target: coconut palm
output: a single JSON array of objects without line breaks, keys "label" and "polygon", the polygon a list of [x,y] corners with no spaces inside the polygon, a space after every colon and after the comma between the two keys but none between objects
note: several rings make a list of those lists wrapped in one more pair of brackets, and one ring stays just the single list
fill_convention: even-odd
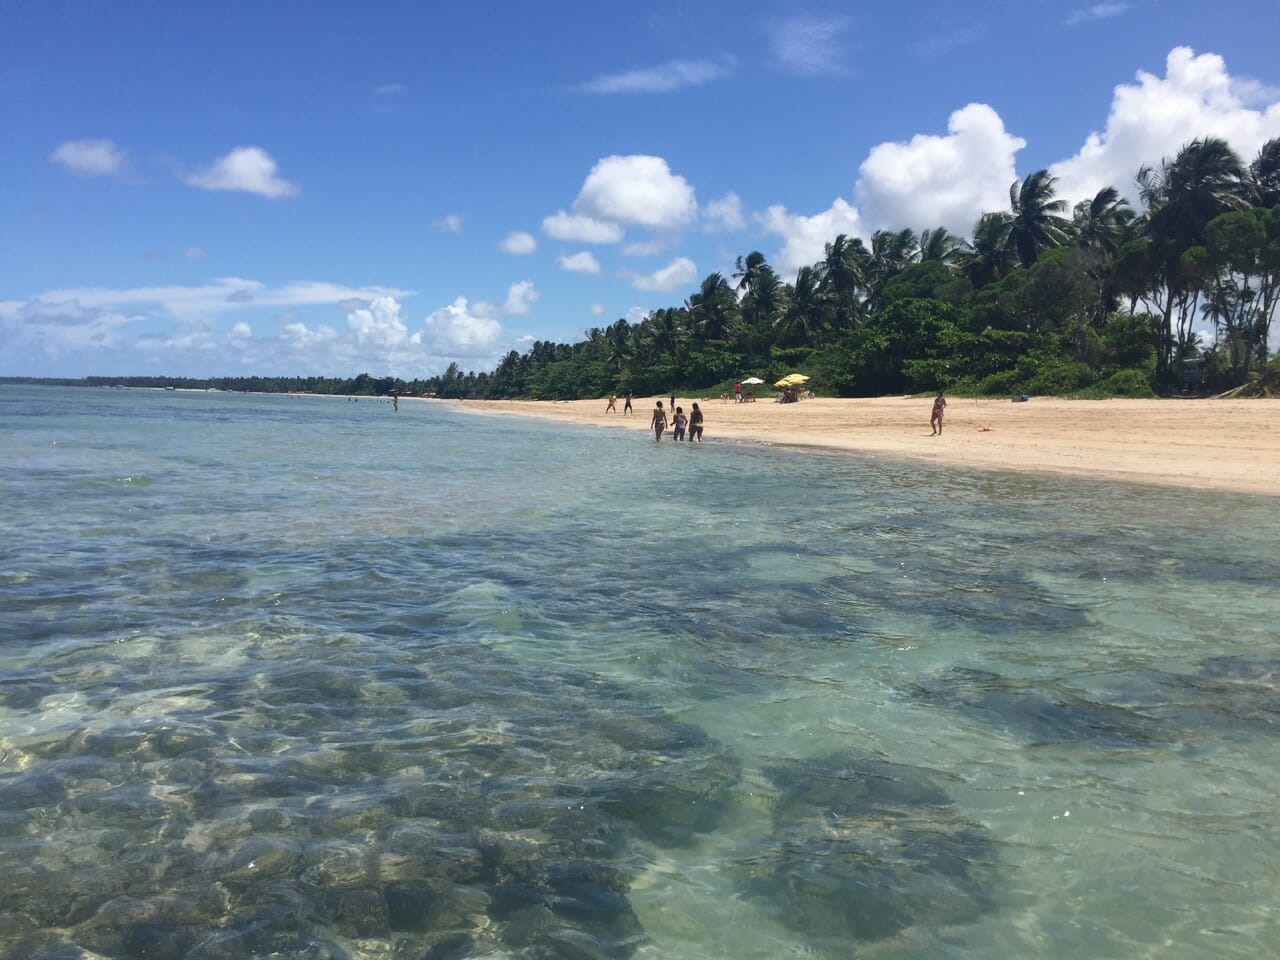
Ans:
[{"label": "coconut palm", "polygon": [[852,324],[860,317],[864,309],[859,296],[866,285],[866,273],[869,254],[861,240],[840,233],[832,242],[826,244],[824,258],[818,265],[821,292],[828,297],[840,317],[845,323]]},{"label": "coconut palm", "polygon": [[735,324],[737,307],[733,293],[724,277],[718,272],[714,272],[703,280],[698,292],[692,295],[685,304],[692,329],[707,340],[725,340]]},{"label": "coconut palm", "polygon": [[956,254],[955,261],[960,270],[977,289],[992,283],[1008,274],[1017,264],[1010,247],[1010,227],[1012,219],[1010,214],[998,211],[984,213],[975,226],[972,240],[965,249]]},{"label": "coconut palm", "polygon": [[804,266],[798,271],[795,282],[784,287],[783,310],[774,318],[774,327],[778,330],[786,345],[813,344],[821,340],[829,328],[830,314],[830,304],[822,291],[820,271],[816,267]]},{"label": "coconut palm", "polygon": [[1137,178],[1142,198],[1147,207],[1147,233],[1157,245],[1169,245],[1181,251],[1203,243],[1205,226],[1218,215],[1248,206],[1243,163],[1226,142],[1218,138],[1196,139],[1182,147],[1173,160],[1164,159],[1158,168],[1142,167]]},{"label": "coconut palm", "polygon": [[886,283],[916,261],[919,251],[917,238],[909,228],[897,232],[882,230],[873,233],[870,253],[864,269],[868,311],[873,312],[879,309],[881,294]]},{"label": "coconut palm", "polygon": [[1280,204],[1280,138],[1275,138],[1264,144],[1249,169],[1249,178],[1254,194],[1254,202],[1261,207],[1269,208]]},{"label": "coconut palm", "polygon": [[1077,241],[1081,247],[1096,248],[1109,257],[1114,255],[1122,244],[1133,238],[1134,212],[1114,187],[1104,187],[1092,199],[1080,201],[1073,209],[1073,223]]},{"label": "coconut palm", "polygon": [[1012,215],[1009,225],[1008,243],[1023,267],[1029,267],[1036,261],[1043,250],[1063,245],[1070,237],[1072,226],[1070,221],[1060,215],[1067,208],[1064,200],[1054,198],[1055,178],[1045,169],[1031,174],[1021,182],[1015,181],[1010,187],[1010,200]]},{"label": "coconut palm", "polygon": [[941,226],[930,230],[923,230],[918,241],[918,257],[921,262],[934,261],[945,263],[951,262],[958,254],[964,250],[966,245],[963,239],[950,234],[946,228]]}]

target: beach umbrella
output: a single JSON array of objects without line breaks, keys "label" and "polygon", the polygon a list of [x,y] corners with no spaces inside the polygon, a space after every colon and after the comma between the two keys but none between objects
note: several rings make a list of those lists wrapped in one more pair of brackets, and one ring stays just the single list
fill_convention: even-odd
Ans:
[{"label": "beach umbrella", "polygon": [[763,379],[756,377],[751,377],[740,381],[744,384],[751,385],[757,385],[765,383]]},{"label": "beach umbrella", "polygon": [[775,383],[775,387],[781,388],[799,386],[807,382],[811,378],[806,375],[792,372]]}]

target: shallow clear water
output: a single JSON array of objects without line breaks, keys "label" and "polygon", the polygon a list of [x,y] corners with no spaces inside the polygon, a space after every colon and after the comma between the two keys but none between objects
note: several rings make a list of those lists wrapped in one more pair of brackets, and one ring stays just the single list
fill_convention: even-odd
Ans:
[{"label": "shallow clear water", "polygon": [[300,398],[0,386],[0,956],[417,958],[518,957],[1222,958],[1272,956],[1280,935],[1275,879],[1280,872],[1280,653],[1275,645],[1280,522],[1274,499],[960,471],[715,441],[713,405],[704,446],[655,445],[643,434],[464,415],[444,405]]}]

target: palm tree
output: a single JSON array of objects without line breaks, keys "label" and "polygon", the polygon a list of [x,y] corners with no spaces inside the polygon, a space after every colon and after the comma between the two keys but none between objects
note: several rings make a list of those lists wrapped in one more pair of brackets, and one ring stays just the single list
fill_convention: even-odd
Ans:
[{"label": "palm tree", "polygon": [[1205,226],[1219,214],[1248,207],[1244,178],[1245,169],[1241,160],[1224,140],[1217,138],[1196,139],[1182,147],[1173,160],[1163,160],[1158,170],[1143,166],[1137,177],[1142,198],[1147,207],[1147,232],[1155,243],[1174,243],[1184,250],[1203,243]]},{"label": "palm tree", "polygon": [[913,263],[918,255],[918,241],[911,230],[905,229],[897,232],[882,230],[873,233],[870,255],[865,266],[865,282],[867,289],[867,305],[870,313],[879,309],[881,294],[886,283]]},{"label": "palm tree", "polygon": [[859,295],[866,285],[866,271],[869,255],[861,240],[841,234],[825,246],[825,257],[818,265],[821,292],[830,299],[841,319],[848,325],[852,325],[863,311]]},{"label": "palm tree", "polygon": [[1280,204],[1280,138],[1275,138],[1264,144],[1249,169],[1249,179],[1254,192],[1254,202],[1266,209]]},{"label": "palm tree", "polygon": [[820,270],[806,265],[798,271],[795,282],[784,287],[783,310],[775,318],[774,325],[786,345],[814,344],[821,340],[829,328],[830,304],[822,291]]},{"label": "palm tree", "polygon": [[1132,238],[1135,213],[1114,187],[1104,187],[1091,199],[1078,202],[1073,209],[1073,223],[1077,241],[1081,247],[1096,248],[1109,257],[1114,255],[1121,245]]},{"label": "palm tree", "polygon": [[752,251],[745,259],[740,256],[736,259],[736,269],[732,278],[739,280],[736,289],[740,294],[751,289],[761,268],[767,265],[765,255],[757,251]]},{"label": "palm tree", "polygon": [[1023,267],[1029,267],[1036,261],[1043,250],[1063,245],[1069,238],[1072,226],[1070,221],[1059,215],[1066,209],[1065,201],[1053,198],[1056,179],[1048,171],[1042,169],[1030,175],[1020,183],[1016,180],[1010,187],[1010,200],[1012,216],[1009,226],[1008,242]]},{"label": "palm tree", "polygon": [[941,226],[930,230],[923,230],[918,241],[918,257],[921,262],[934,261],[949,263],[960,253],[964,250],[966,245],[963,239],[950,234],[946,228]]},{"label": "palm tree", "polygon": [[975,226],[972,240],[966,249],[956,254],[955,261],[960,270],[970,281],[976,289],[996,281],[1009,273],[1017,264],[1010,247],[1010,230],[1012,219],[1010,214],[1000,211],[984,213]]},{"label": "palm tree", "polygon": [[714,272],[703,280],[699,290],[687,300],[686,307],[692,329],[708,340],[724,340],[734,327],[736,304],[733,293],[724,277],[718,272]]}]

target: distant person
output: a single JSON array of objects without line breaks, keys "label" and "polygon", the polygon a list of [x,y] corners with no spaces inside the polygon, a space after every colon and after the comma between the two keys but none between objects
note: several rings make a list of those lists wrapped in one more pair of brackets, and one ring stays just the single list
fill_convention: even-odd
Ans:
[{"label": "distant person", "polygon": [[703,414],[697,402],[693,402],[691,412],[689,418],[689,433],[688,438],[689,442],[701,442],[703,433]]},{"label": "distant person", "polygon": [[629,414],[634,415],[634,412],[632,402],[632,390],[627,390],[625,394],[625,399],[623,413],[624,416]]},{"label": "distant person", "polygon": [[673,439],[678,442],[684,440],[687,421],[687,417],[682,407],[676,407],[673,419]]},{"label": "distant person", "polygon": [[741,383],[735,383],[734,392],[735,398],[735,402],[738,403],[742,402],[742,387]]},{"label": "distant person", "polygon": [[617,413],[616,400],[617,402],[616,394],[611,394],[608,400],[606,411],[606,413]]},{"label": "distant person", "polygon": [[676,408],[676,396],[673,391],[670,395],[670,402],[668,410],[674,412]]},{"label": "distant person", "polygon": [[931,426],[931,435],[942,435],[944,411],[947,404],[946,400],[941,389],[939,389],[933,402],[931,418],[930,422]]},{"label": "distant person", "polygon": [[667,425],[666,413],[663,407],[662,401],[658,400],[652,414],[651,423],[651,427],[655,433],[655,441],[660,441]]},{"label": "distant person", "polygon": [[392,395],[393,405],[393,412],[398,412],[398,395]]}]

